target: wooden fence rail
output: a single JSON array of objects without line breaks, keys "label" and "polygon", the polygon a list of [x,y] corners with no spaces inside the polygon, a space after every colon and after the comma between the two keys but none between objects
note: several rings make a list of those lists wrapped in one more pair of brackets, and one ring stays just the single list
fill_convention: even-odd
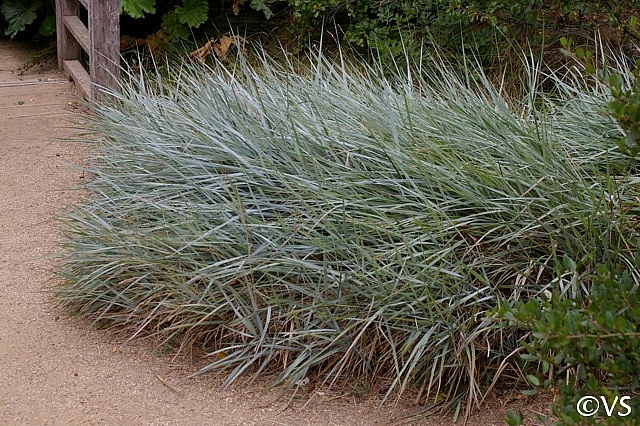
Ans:
[{"label": "wooden fence rail", "polygon": [[[95,86],[115,87],[120,74],[120,40],[119,17],[119,0],[56,0],[57,47],[59,69],[70,75],[75,82],[83,97],[87,99],[97,99],[100,93],[95,90]],[[89,60],[89,72],[84,68],[80,61],[82,48],[87,53]],[[82,6],[87,12],[87,25],[83,24],[81,10]]]}]

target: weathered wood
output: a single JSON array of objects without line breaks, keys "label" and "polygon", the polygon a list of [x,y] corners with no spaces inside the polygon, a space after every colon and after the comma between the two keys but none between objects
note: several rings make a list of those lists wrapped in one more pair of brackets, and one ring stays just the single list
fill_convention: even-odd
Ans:
[{"label": "weathered wood", "polygon": [[75,38],[86,52],[90,52],[91,47],[90,42],[90,36],[89,31],[85,25],[82,22],[78,16],[63,16],[63,21],[65,25],[67,30],[71,32]]},{"label": "weathered wood", "polygon": [[91,43],[90,68],[90,74],[97,85],[111,88],[115,88],[119,79],[120,73],[120,42],[119,19],[119,0],[102,0],[98,1],[94,0],[89,10],[89,27]]},{"label": "weathered wood", "polygon": [[90,76],[82,65],[78,60],[68,60],[63,62],[63,69],[65,73],[69,74],[76,84],[81,96],[86,99],[92,99],[93,97],[92,81]]},{"label": "weathered wood", "polygon": [[[119,18],[119,0],[56,0],[56,19],[58,31],[58,64],[60,69],[68,72],[81,86],[88,83],[91,90],[81,87],[84,96],[96,98],[101,93],[90,85],[92,84],[106,88],[116,89],[120,74],[120,41]],[[78,61],[80,57],[80,48],[84,49],[89,56],[89,73],[81,74],[78,67],[83,68]],[[80,3],[88,10],[88,26],[84,25],[79,17]],[[90,75],[90,79],[85,78]]]},{"label": "weathered wood", "polygon": [[81,47],[73,35],[64,24],[64,16],[78,16],[80,11],[78,0],[56,0],[56,11],[57,39],[58,61],[58,68],[62,71],[64,68],[64,61],[69,60],[75,60],[80,59]]}]

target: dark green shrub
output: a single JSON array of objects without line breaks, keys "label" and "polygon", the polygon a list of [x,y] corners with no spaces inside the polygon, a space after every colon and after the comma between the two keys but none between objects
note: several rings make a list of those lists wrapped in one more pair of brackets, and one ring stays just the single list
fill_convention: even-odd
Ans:
[{"label": "dark green shrub", "polygon": [[[594,64],[594,52],[580,47],[572,49],[572,41],[563,37],[560,41],[563,47],[563,53],[575,59],[584,66],[586,73],[593,76],[610,91],[611,98],[604,113],[613,118],[618,124],[624,135],[618,142],[620,151],[627,154],[634,160],[640,149],[640,60],[636,61],[635,68],[630,65],[625,57],[614,58],[618,65],[622,64],[626,71],[622,72],[612,69],[605,64]],[[634,15],[630,20],[630,29],[635,30],[637,23],[637,19]],[[600,68],[596,71],[596,65]]]},{"label": "dark green shrub", "polygon": [[620,141],[619,145],[621,150],[628,153],[634,159],[640,150],[640,79],[638,78],[640,74],[640,61],[638,61],[632,75],[632,82],[625,81],[625,78],[619,74],[613,73],[608,76],[608,83],[611,90],[612,99],[609,103],[609,113],[618,123],[626,135]]},{"label": "dark green shrub", "polygon": [[[215,14],[238,14],[245,4],[245,0],[235,0],[231,2],[204,0],[176,0],[160,3],[155,0],[122,0],[121,5],[122,12],[134,18],[142,18],[150,14],[162,13],[161,32],[172,42],[186,39],[191,36],[193,29],[198,28],[206,22]],[[274,15],[268,4],[279,2],[271,0],[252,0],[246,2],[249,8],[264,13],[265,20]]]},{"label": "dark green shrub", "polygon": [[402,51],[411,40],[430,37],[441,47],[458,49],[494,47],[497,33],[505,34],[504,41],[517,36],[518,41],[531,42],[530,35],[538,36],[543,28],[563,28],[567,26],[589,25],[586,17],[590,14],[603,13],[615,26],[624,27],[627,12],[640,4],[637,0],[624,0],[619,2],[556,0],[552,1],[530,0],[496,0],[488,2],[483,0],[403,0],[399,1],[369,0],[358,1],[336,0],[288,0],[293,14],[302,27],[317,27],[320,22],[335,21],[342,26],[346,41],[362,46]]},{"label": "dark green shrub", "polygon": [[[161,2],[154,0],[120,0],[120,9],[122,14],[135,18],[144,18],[157,13],[162,13],[162,28],[169,40],[174,41],[185,39],[191,35],[191,30],[199,27],[209,19],[213,10],[219,11],[227,6],[229,12],[237,13],[244,1],[236,0],[232,2],[203,0],[172,0]],[[34,23],[39,24],[39,31],[41,35],[48,36],[55,32],[55,0],[1,0],[1,8],[3,20],[0,25],[4,25],[6,34],[13,37]],[[266,5],[274,1],[252,0],[249,4],[250,8],[263,12],[266,18],[270,18],[272,14],[271,9]]]},{"label": "dark green shrub", "polygon": [[[576,297],[565,297],[558,289],[554,290],[549,298],[544,297],[518,302],[514,307],[503,312],[504,318],[530,333],[523,343],[528,353],[522,358],[540,366],[538,373],[544,375],[542,379],[531,380],[535,384],[558,385],[560,396],[554,403],[552,410],[554,415],[564,424],[633,424],[640,413],[640,399],[637,394],[640,389],[640,302],[638,292],[638,271],[634,267],[640,263],[640,253],[632,268],[622,266],[618,263],[611,262],[599,266],[590,282],[575,282],[576,287],[587,291],[577,293]],[[599,411],[591,417],[581,415],[576,408],[581,399],[588,396],[603,397],[612,405],[616,398],[632,396],[630,400],[623,401],[629,406],[617,405],[612,415],[607,414],[604,402],[599,403]],[[567,260],[568,264],[575,266],[574,262]]]}]

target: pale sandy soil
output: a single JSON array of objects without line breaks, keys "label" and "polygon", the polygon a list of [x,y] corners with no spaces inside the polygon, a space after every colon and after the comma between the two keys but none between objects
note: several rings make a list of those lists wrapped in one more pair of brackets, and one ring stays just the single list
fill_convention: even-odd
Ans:
[{"label": "pale sandy soil", "polygon": [[[190,379],[186,377],[195,370],[197,361],[158,354],[151,342],[128,342],[112,332],[97,330],[85,321],[67,318],[55,305],[45,290],[53,283],[54,254],[59,250],[60,226],[56,219],[82,198],[82,193],[71,189],[84,181],[83,173],[69,165],[82,163],[89,147],[58,140],[72,135],[71,125],[80,121],[86,111],[80,106],[70,83],[56,71],[52,60],[19,76],[14,70],[34,52],[27,46],[0,39],[0,425],[337,425],[386,425],[419,408],[409,402],[380,406],[378,394],[359,401],[341,389],[321,395],[306,391],[306,397],[297,397],[288,405],[288,395],[277,400],[282,391],[269,389],[267,383],[241,384],[222,390],[220,376],[208,375]],[[473,414],[470,425],[502,424],[505,410],[501,402],[495,400]],[[429,417],[413,424],[444,425],[453,423],[451,417]],[[524,401],[513,399],[521,408]],[[525,407],[529,414],[537,410]]]}]

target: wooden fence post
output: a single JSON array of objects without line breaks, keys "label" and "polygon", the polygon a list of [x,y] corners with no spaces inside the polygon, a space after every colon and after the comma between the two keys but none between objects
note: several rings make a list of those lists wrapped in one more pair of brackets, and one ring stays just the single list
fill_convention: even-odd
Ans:
[{"label": "wooden fence post", "polygon": [[120,41],[119,18],[119,0],[93,0],[89,12],[89,27],[91,44],[90,65],[90,74],[95,84],[106,87],[115,88],[118,82],[120,74]]},{"label": "wooden fence post", "polygon": [[[94,85],[116,89],[120,74],[120,41],[119,18],[119,0],[56,0],[56,14],[58,57],[58,64],[60,69],[69,74],[76,84],[83,97],[90,99],[99,99],[100,91],[95,89]],[[80,61],[81,47],[89,55],[89,73],[82,65]],[[80,20],[80,3],[88,12],[88,22],[87,26]]]},{"label": "wooden fence post", "polygon": [[64,16],[79,16],[79,4],[78,0],[56,0],[56,18],[58,67],[62,72],[64,69],[64,61],[71,60],[78,60],[80,57],[81,47],[73,35],[64,24],[63,19]]}]

